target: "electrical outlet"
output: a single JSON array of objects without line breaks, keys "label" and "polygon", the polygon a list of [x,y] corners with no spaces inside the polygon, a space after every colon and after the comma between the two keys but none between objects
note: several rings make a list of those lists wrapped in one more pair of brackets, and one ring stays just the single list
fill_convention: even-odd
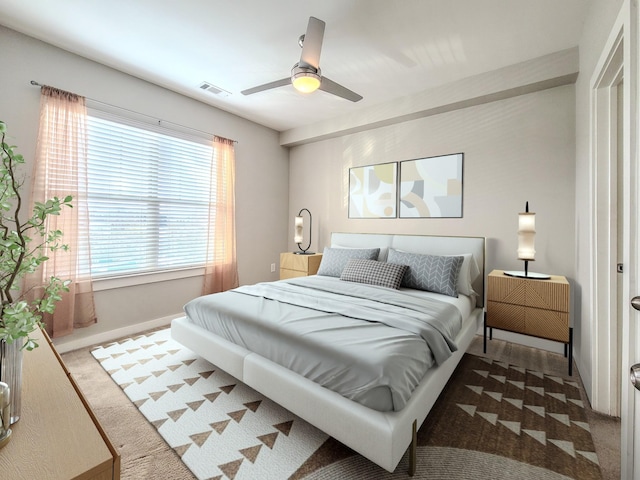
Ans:
[{"label": "electrical outlet", "polygon": [[277,264],[273,263],[271,265],[271,271],[272,273],[276,271],[276,265]]}]

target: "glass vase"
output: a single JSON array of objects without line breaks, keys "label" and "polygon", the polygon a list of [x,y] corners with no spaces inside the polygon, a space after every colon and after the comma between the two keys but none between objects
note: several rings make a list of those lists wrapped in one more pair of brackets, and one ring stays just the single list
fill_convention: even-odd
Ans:
[{"label": "glass vase", "polygon": [[0,381],[5,383],[9,386],[11,399],[11,408],[10,406],[11,417],[10,424],[13,424],[19,420],[21,412],[22,373],[23,355],[22,347],[25,340],[21,337],[10,344],[4,341],[0,341]]}]

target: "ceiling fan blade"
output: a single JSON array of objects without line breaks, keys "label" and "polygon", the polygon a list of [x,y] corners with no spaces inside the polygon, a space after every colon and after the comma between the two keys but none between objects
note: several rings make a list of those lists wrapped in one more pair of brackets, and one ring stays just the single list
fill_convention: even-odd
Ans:
[{"label": "ceiling fan blade", "polygon": [[331,80],[323,76],[321,79],[321,83],[319,89],[328,93],[344,98],[353,102],[357,102],[363,98],[362,96]]},{"label": "ceiling fan blade", "polygon": [[300,63],[318,69],[325,27],[325,22],[314,17],[310,17],[302,46],[302,51],[300,59]]},{"label": "ceiling fan blade", "polygon": [[287,77],[282,79],[264,84],[259,86],[253,87],[240,92],[244,95],[249,95],[263,91],[291,84],[291,77]]}]

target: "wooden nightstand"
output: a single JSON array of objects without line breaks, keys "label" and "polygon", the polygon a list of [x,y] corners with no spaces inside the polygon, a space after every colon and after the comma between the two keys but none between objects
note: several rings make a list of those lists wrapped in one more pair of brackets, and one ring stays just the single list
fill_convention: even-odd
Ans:
[{"label": "wooden nightstand", "polygon": [[315,275],[317,272],[322,258],[322,254],[318,253],[306,255],[300,254],[295,254],[291,252],[280,253],[280,279],[284,279],[304,276]]},{"label": "wooden nightstand", "polygon": [[489,336],[491,340],[493,328],[524,334],[559,342],[564,343],[565,357],[568,357],[568,373],[572,376],[572,362],[573,330],[570,326],[570,286],[565,277],[552,275],[549,280],[541,280],[508,276],[501,270],[493,270],[488,277],[487,304],[484,332],[484,350],[486,354],[487,330],[489,328]]}]

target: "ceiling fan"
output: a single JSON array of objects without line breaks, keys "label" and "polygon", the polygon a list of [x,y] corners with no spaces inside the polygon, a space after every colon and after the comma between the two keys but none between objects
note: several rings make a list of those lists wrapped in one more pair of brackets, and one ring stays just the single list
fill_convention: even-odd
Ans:
[{"label": "ceiling fan", "polygon": [[325,26],[325,22],[314,17],[310,17],[307,28],[306,33],[300,36],[298,42],[302,49],[300,61],[292,67],[291,76],[241,91],[242,95],[249,95],[259,92],[291,84],[299,91],[305,93],[310,93],[318,89],[354,102],[360,101],[363,97],[326,77],[321,75],[319,62]]}]

